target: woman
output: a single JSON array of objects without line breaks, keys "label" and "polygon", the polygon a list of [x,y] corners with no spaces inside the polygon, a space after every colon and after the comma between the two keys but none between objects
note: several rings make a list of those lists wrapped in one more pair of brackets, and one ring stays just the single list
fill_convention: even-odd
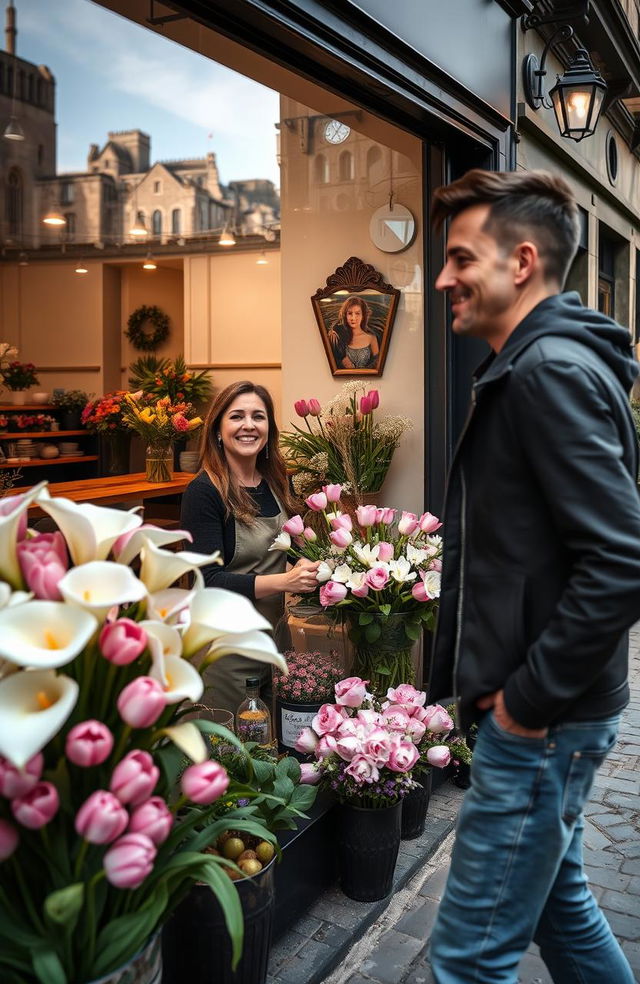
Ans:
[{"label": "woman", "polygon": [[[219,549],[224,566],[212,565],[203,569],[205,584],[245,594],[274,627],[282,612],[285,592],[303,593],[315,590],[317,563],[303,559],[286,571],[286,555],[280,551],[269,551],[269,547],[290,515],[298,510],[289,488],[284,460],[280,452],[272,398],[265,388],[248,381],[232,383],[215,398],[206,418],[200,450],[201,470],[184,492],[181,525],[193,535],[192,549],[206,554]],[[246,676],[259,676],[269,697],[271,668],[240,656],[227,656],[207,669],[204,682],[213,689],[213,703],[234,712],[244,698]]]},{"label": "woman", "polygon": [[376,368],[379,352],[378,336],[368,324],[371,311],[365,300],[357,295],[350,295],[341,306],[336,326],[329,331],[329,339],[332,345],[337,366],[346,369],[365,369]]}]

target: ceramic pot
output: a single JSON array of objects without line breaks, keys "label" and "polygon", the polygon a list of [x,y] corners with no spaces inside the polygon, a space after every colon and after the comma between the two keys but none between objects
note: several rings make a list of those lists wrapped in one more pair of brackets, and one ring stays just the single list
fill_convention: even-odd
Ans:
[{"label": "ceramic pot", "polygon": [[25,405],[26,401],[27,390],[13,390],[11,393],[12,397],[11,401],[13,405],[17,406],[21,406]]}]

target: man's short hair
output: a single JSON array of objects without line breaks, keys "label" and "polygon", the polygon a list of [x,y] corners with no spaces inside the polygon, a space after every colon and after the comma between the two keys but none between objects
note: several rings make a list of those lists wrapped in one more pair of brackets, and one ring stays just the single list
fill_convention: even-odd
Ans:
[{"label": "man's short hair", "polygon": [[529,239],[537,246],[546,278],[556,281],[562,286],[576,252],[579,240],[579,225],[578,208],[571,188],[563,179],[544,171],[493,172],[475,168],[451,184],[438,188],[434,193],[431,213],[433,224],[437,229],[442,227],[444,221],[475,205],[489,205],[489,214],[482,231],[491,235],[503,250],[509,251],[519,243]]}]

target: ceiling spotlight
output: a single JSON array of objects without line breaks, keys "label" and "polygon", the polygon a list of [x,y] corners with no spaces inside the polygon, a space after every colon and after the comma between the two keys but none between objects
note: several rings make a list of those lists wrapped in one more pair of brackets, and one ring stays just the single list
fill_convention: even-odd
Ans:
[{"label": "ceiling spotlight", "polygon": [[19,122],[15,116],[11,116],[2,136],[6,139],[16,141],[24,141],[25,137],[24,132]]},{"label": "ceiling spotlight", "polygon": [[85,264],[83,260],[79,260],[77,265],[75,269],[75,274],[88,274],[88,269]]},{"label": "ceiling spotlight", "polygon": [[262,251],[261,256],[257,259],[256,264],[259,265],[267,265],[269,261],[267,259],[264,251]]},{"label": "ceiling spotlight", "polygon": [[43,223],[53,227],[60,227],[66,225],[66,220],[60,211],[58,207],[54,205],[45,215],[42,219]]},{"label": "ceiling spotlight", "polygon": [[236,245],[236,241],[232,233],[225,227],[218,240],[218,245],[226,247],[230,247]]},{"label": "ceiling spotlight", "polygon": [[151,252],[149,251],[146,255],[145,260],[143,264],[143,269],[148,270],[156,270],[157,266],[154,260]]}]

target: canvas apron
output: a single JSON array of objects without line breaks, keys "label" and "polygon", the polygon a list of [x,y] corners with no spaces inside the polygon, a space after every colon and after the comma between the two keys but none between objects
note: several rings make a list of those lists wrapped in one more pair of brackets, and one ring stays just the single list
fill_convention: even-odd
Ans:
[{"label": "canvas apron", "polygon": [[[274,517],[256,517],[251,526],[236,522],[236,542],[233,557],[224,569],[230,573],[263,575],[283,573],[286,566],[286,555],[281,551],[267,551],[288,518],[277,498],[279,511]],[[258,676],[261,681],[261,695],[271,710],[272,693],[271,680],[272,665],[248,659],[239,655],[228,655],[206,669],[204,676],[206,689],[203,699],[207,706],[224,708],[234,713],[245,696],[245,679],[250,676]],[[253,605],[271,624],[274,629],[283,612],[284,594],[278,593],[267,598],[256,600]]]}]

